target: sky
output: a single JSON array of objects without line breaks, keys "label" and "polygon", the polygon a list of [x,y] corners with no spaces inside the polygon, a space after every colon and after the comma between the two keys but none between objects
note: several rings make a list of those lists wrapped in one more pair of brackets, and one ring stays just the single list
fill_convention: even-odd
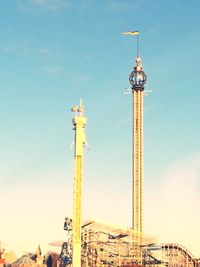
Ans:
[{"label": "sky", "polygon": [[132,99],[131,95],[123,95],[124,91],[130,87],[128,77],[134,66],[136,53],[136,37],[121,35],[123,31],[140,30],[140,53],[144,70],[147,75],[146,90],[153,90],[144,100],[144,232],[157,236],[159,241],[180,243],[189,249],[196,257],[200,257],[200,217],[199,213],[200,201],[200,128],[199,117],[200,109],[199,76],[200,48],[200,2],[196,0],[190,1],[170,0],[166,1],[154,0],[99,0],[16,0],[1,2],[0,14],[0,159],[1,163],[0,174],[0,240],[7,251],[14,250],[19,255],[25,251],[36,251],[39,243],[43,251],[54,249],[48,246],[49,241],[65,240],[63,225],[65,216],[72,216],[73,176],[73,137],[71,107],[78,104],[82,96],[87,118],[86,133],[88,144],[84,153],[83,208],[83,219],[93,218],[106,222],[127,226],[131,226],[131,187]]}]

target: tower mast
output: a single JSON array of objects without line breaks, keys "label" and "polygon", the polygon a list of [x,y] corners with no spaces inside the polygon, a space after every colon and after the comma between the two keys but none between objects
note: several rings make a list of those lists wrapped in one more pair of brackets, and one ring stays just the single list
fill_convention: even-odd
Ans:
[{"label": "tower mast", "polygon": [[133,70],[129,76],[129,81],[131,85],[131,89],[133,98],[133,119],[132,140],[133,144],[132,151],[132,225],[133,229],[137,231],[140,234],[143,230],[143,107],[144,85],[146,83],[147,75],[143,72],[142,68],[141,59],[139,55],[139,44],[138,40],[139,36],[139,31],[135,32],[130,32],[127,34],[137,35],[137,49],[136,64]]},{"label": "tower mast", "polygon": [[72,263],[73,267],[81,267],[81,216],[82,204],[81,206],[82,200],[82,183],[83,151],[86,141],[84,129],[85,125],[86,125],[87,119],[84,115],[84,107],[81,98],[80,102],[80,106],[76,106],[71,109],[74,113],[74,117],[72,121],[73,123],[73,128],[75,131],[75,138],[74,161],[74,188],[73,211],[73,254]]}]

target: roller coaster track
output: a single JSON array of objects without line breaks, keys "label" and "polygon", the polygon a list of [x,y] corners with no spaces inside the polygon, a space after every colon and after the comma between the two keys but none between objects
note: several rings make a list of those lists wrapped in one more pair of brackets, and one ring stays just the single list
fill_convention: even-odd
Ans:
[{"label": "roller coaster track", "polygon": [[182,245],[175,243],[164,243],[166,244],[161,244],[161,248],[164,249],[168,248],[173,249],[179,250],[180,251],[184,253],[186,254],[184,255],[187,255],[191,260],[195,261],[196,259],[191,252]]},{"label": "roller coaster track", "polygon": [[[151,257],[151,263],[153,259],[155,264],[163,264],[166,266],[175,266],[173,265],[180,266],[198,266],[198,261],[188,249],[181,245],[176,243],[163,243],[161,244],[147,247],[146,249],[148,252],[149,262],[147,263],[150,263],[150,259]],[[160,256],[156,256],[155,250],[159,255]]]},{"label": "roller coaster track", "polygon": [[189,262],[193,263],[195,267],[197,260],[190,251],[183,246],[179,244],[173,243],[167,243],[165,244],[161,244],[161,249],[167,251],[167,250],[171,250],[173,252],[178,251],[182,253],[182,254],[185,255],[185,259],[186,257],[189,261]]}]

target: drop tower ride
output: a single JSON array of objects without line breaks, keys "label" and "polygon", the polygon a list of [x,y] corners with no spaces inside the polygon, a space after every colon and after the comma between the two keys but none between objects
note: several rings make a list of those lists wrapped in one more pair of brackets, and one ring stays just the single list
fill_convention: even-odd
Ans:
[{"label": "drop tower ride", "polygon": [[71,109],[74,113],[73,126],[74,131],[75,129],[75,133],[74,164],[74,188],[73,211],[73,248],[72,267],[81,267],[81,224],[82,224],[81,220],[82,210],[82,184],[83,162],[83,152],[86,141],[84,129],[85,125],[86,125],[87,119],[84,115],[84,107],[80,99],[80,105],[76,106]]},{"label": "drop tower ride", "polygon": [[129,32],[124,34],[137,35],[137,55],[135,60],[136,64],[133,71],[129,74],[129,81],[131,85],[131,89],[133,101],[133,121],[132,140],[133,144],[132,151],[132,226],[135,231],[139,233],[139,234],[143,232],[143,108],[144,86],[145,82],[146,84],[147,77],[142,68],[141,59],[139,55],[139,47],[138,43],[139,39],[139,32],[138,31],[134,32]]}]

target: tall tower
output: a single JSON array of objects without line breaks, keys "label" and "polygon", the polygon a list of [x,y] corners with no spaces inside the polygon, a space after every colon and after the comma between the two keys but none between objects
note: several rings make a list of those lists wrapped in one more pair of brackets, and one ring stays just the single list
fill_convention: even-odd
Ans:
[{"label": "tall tower", "polygon": [[[132,184],[132,225],[133,229],[137,231],[138,233],[142,233],[143,229],[143,107],[144,85],[146,83],[147,75],[143,72],[141,62],[141,58],[139,57],[138,46],[137,48],[136,65],[133,70],[129,76],[129,81],[131,85],[131,89],[133,98],[133,141],[132,155],[133,159],[132,172],[133,179]],[[137,46],[138,44],[138,35],[137,37]]]},{"label": "tall tower", "polygon": [[86,125],[87,119],[84,115],[84,107],[82,103],[82,100],[80,100],[80,106],[76,106],[72,108],[72,112],[74,112],[73,124],[73,128],[75,131],[75,138],[74,161],[74,188],[73,211],[73,252],[72,263],[73,267],[81,267],[81,226],[82,194],[82,178],[83,156],[83,151],[86,141],[84,129],[85,125]]}]

